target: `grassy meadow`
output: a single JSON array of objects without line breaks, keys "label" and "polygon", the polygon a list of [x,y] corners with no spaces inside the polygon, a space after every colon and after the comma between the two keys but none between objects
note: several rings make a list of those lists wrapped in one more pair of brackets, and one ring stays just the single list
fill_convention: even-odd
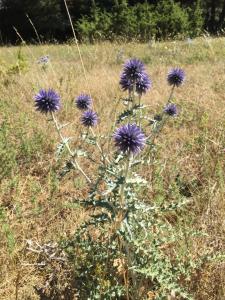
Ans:
[{"label": "grassy meadow", "polygon": [[[149,114],[154,115],[162,108],[171,91],[165,79],[169,68],[179,66],[185,70],[187,77],[184,85],[175,91],[175,101],[179,108],[179,117],[170,120],[157,140],[158,148],[158,156],[162,163],[154,176],[150,167],[144,174],[149,183],[149,188],[146,197],[151,201],[159,201],[164,196],[168,198],[178,175],[182,185],[181,193],[187,188],[187,197],[190,202],[184,215],[180,220],[186,228],[205,231],[201,237],[186,234],[187,250],[191,256],[196,257],[199,253],[203,253],[222,257],[225,253],[225,38],[215,38],[205,37],[190,41],[176,41],[147,44],[131,43],[127,44],[111,43],[104,43],[93,45],[79,45],[83,61],[83,66],[75,44],[10,47],[0,47],[0,250],[0,300],[34,300],[38,298],[33,287],[44,283],[47,272],[46,268],[37,268],[38,255],[26,249],[28,240],[42,244],[52,241],[56,242],[73,235],[77,227],[87,216],[87,212],[73,201],[85,196],[87,188],[83,179],[75,170],[59,180],[57,175],[63,167],[63,162],[55,159],[55,153],[58,142],[58,137],[48,117],[35,111],[33,96],[41,88],[53,88],[59,92],[62,98],[63,109],[56,114],[62,123],[71,122],[64,130],[65,136],[73,136],[71,144],[81,143],[78,139],[81,128],[79,121],[80,116],[74,106],[74,98],[82,92],[90,93],[94,100],[94,107],[100,117],[100,123],[96,132],[108,132],[122,105],[116,100],[124,96],[118,84],[122,65],[127,58],[136,57],[143,61],[153,82],[152,89],[143,97],[143,101],[148,107]],[[187,284],[195,300],[225,300],[225,266],[224,258],[202,264]],[[95,166],[82,159],[81,164],[90,177],[94,176]],[[50,62],[45,70],[37,62],[42,55],[49,55]],[[149,291],[143,299],[154,299],[154,295]],[[176,216],[170,216],[169,222],[176,222]]]}]

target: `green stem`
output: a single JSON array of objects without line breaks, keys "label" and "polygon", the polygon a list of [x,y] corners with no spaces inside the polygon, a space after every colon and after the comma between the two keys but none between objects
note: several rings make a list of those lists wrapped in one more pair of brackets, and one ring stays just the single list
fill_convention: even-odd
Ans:
[{"label": "green stem", "polygon": [[[124,182],[121,188],[120,194],[121,198],[121,208],[125,208],[126,203],[125,202],[125,194],[124,196],[125,188],[127,183],[127,179],[129,175],[129,171],[133,156],[131,155],[133,154],[129,154],[126,161],[124,168]],[[134,272],[129,270],[129,266],[132,266],[132,255],[128,242],[125,240],[123,240],[124,245],[127,256],[128,268],[127,272],[128,272],[127,278],[128,277],[129,279],[129,274],[131,275],[133,286],[136,287],[136,283],[137,281]],[[133,291],[135,299],[137,299],[137,292],[135,288],[134,289]],[[127,299],[129,299],[129,292],[127,294]],[[127,290],[129,291],[129,287],[127,285]]]},{"label": "green stem", "polygon": [[141,105],[141,95],[138,96],[139,104],[138,102],[139,108],[139,123],[138,124],[141,129],[141,125],[142,111],[140,107]]},{"label": "green stem", "polygon": [[91,183],[91,181],[90,179],[83,170],[80,166],[76,159],[74,158],[74,154],[71,149],[68,143],[69,142],[65,142],[65,139],[61,132],[61,130],[57,120],[53,112],[51,112],[52,119],[53,121],[58,134],[61,140],[65,145],[68,152],[71,156],[73,159],[72,164],[74,168],[75,168],[84,176],[88,183]]},{"label": "green stem", "polygon": [[170,95],[168,99],[168,103],[170,103],[173,96],[174,91],[175,87],[175,85],[173,85],[171,90]]},{"label": "green stem", "polygon": [[[158,130],[156,130],[152,132],[151,133],[147,138],[147,140],[151,139],[153,143],[156,137],[157,137],[164,126],[168,118],[163,118],[157,129]],[[173,96],[174,91],[175,89],[175,85],[173,85],[168,99],[167,104],[170,103]],[[146,155],[146,157],[149,157],[150,153],[150,148]]]},{"label": "green stem", "polygon": [[[129,89],[128,96],[128,110],[130,114],[132,111],[133,101],[132,103],[133,99],[132,94],[130,90]],[[131,118],[131,113],[128,118],[130,124]]]},{"label": "green stem", "polygon": [[132,95],[130,89],[128,92],[128,109],[130,110],[132,106],[131,104],[132,100]]},{"label": "green stem", "polygon": [[125,206],[124,191],[125,191],[126,183],[129,171],[129,169],[132,158],[131,154],[130,153],[126,161],[126,163],[124,168],[124,172],[123,177],[124,177],[124,181],[121,187],[120,194],[120,203],[122,208],[126,207]]},{"label": "green stem", "polygon": [[[110,163],[109,159],[106,157],[104,153],[102,148],[97,141],[97,138],[96,141],[96,145],[100,152],[103,160],[104,165],[106,160],[108,163]],[[96,136],[92,128],[90,128],[90,130],[94,138],[96,138]]]},{"label": "green stem", "polygon": [[136,80],[134,80],[133,88],[131,96],[132,98],[132,108],[134,108],[135,104],[135,99],[136,85]]}]

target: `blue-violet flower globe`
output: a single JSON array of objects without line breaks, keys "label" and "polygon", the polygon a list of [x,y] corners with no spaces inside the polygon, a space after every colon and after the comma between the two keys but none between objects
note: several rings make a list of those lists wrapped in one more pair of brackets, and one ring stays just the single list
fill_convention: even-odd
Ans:
[{"label": "blue-violet flower globe", "polygon": [[164,112],[170,116],[176,116],[178,114],[177,107],[176,105],[172,103],[168,103],[164,109]]},{"label": "blue-violet flower globe", "polygon": [[38,59],[38,63],[41,64],[48,64],[50,60],[50,59],[49,55],[45,55],[47,56],[43,56]]},{"label": "blue-violet flower globe", "polygon": [[171,70],[170,70],[168,74],[167,79],[169,85],[178,87],[184,82],[185,78],[185,74],[183,70],[179,68],[175,68]]},{"label": "blue-violet flower globe", "polygon": [[34,96],[35,104],[36,109],[42,113],[46,113],[58,111],[60,108],[60,96],[52,89],[44,90],[46,89],[42,89]]},{"label": "blue-violet flower globe", "polygon": [[136,83],[136,92],[141,95],[141,94],[145,93],[151,88],[151,84],[152,84],[150,79],[147,73],[143,73],[138,79]]},{"label": "blue-violet flower globe", "polygon": [[118,149],[124,153],[132,154],[136,154],[140,152],[144,147],[145,146],[146,138],[145,136],[139,127],[135,124],[128,124],[122,126],[116,130],[113,137],[114,137],[115,144]]},{"label": "blue-violet flower globe", "polygon": [[[140,95],[141,95],[147,92],[151,87],[151,81],[147,73],[143,72],[143,73],[139,75],[138,79],[136,81],[135,91]],[[131,92],[132,91],[134,87],[134,83],[132,80],[128,79],[126,75],[123,73],[120,78],[120,83],[122,90],[127,91],[127,90]]]},{"label": "blue-violet flower globe", "polygon": [[141,73],[142,74],[145,70],[145,68],[143,63],[139,60],[135,58],[127,61],[124,65],[124,67],[123,72],[121,76],[123,75],[129,80],[134,81],[138,79]]},{"label": "blue-violet flower globe", "polygon": [[85,110],[90,109],[92,102],[92,100],[90,96],[86,94],[81,94],[76,98],[75,103],[78,109],[83,110]]},{"label": "blue-violet flower globe", "polygon": [[88,110],[84,112],[81,118],[81,123],[86,127],[91,127],[96,126],[98,122],[98,118],[97,114],[93,111],[92,110]]}]

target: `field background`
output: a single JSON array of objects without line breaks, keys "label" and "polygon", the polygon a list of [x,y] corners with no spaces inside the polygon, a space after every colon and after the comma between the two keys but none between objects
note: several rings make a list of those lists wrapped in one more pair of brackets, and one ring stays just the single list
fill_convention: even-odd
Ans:
[{"label": "field background", "polygon": [[[73,44],[12,47],[0,47],[0,241],[0,300],[21,299],[38,299],[32,286],[39,285],[44,279],[45,271],[38,270],[30,264],[35,263],[35,255],[25,251],[27,239],[43,243],[50,241],[58,241],[73,234],[86,215],[85,211],[74,205],[74,199],[83,197],[86,192],[84,181],[76,172],[67,176],[60,183],[56,177],[61,167],[61,162],[56,160],[54,154],[59,139],[53,129],[53,125],[46,116],[35,111],[33,96],[41,88],[52,87],[62,95],[63,108],[57,115],[62,122],[72,122],[64,131],[66,136],[74,136],[72,143],[80,143],[76,139],[80,130],[79,115],[74,106],[74,98],[82,92],[90,92],[94,100],[94,107],[100,116],[101,122],[98,131],[104,132],[110,129],[110,121],[114,119],[118,108],[115,100],[125,95],[121,91],[118,83],[122,65],[127,58],[136,57],[144,61],[154,86],[143,98],[144,103],[149,105],[149,114],[153,115],[161,110],[168,96],[170,90],[166,82],[166,75],[171,67],[180,66],[185,70],[187,77],[185,84],[176,90],[175,97],[180,110],[179,117],[169,122],[158,141],[160,156],[163,162],[158,178],[153,180],[151,176],[151,170],[145,175],[150,182],[149,199],[157,199],[164,190],[168,190],[178,173],[191,190],[190,204],[185,221],[189,227],[205,230],[205,236],[198,239],[190,238],[190,250],[194,257],[203,251],[211,254],[224,253],[225,246],[225,129],[225,38],[202,37],[195,40],[145,44],[135,43],[122,44],[116,43],[104,43],[93,45],[81,45],[80,48],[86,73],[84,74],[77,47]],[[225,262],[216,261],[202,266],[195,278],[190,281],[190,287],[196,299],[209,300],[225,300]],[[43,55],[50,55],[50,63],[45,71],[36,61]],[[89,165],[84,160],[81,164],[90,176],[94,176],[94,166]]]}]

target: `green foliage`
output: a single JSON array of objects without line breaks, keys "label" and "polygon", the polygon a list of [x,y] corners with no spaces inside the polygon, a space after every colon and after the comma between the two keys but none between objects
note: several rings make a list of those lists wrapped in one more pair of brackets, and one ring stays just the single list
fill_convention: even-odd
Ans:
[{"label": "green foliage", "polygon": [[88,234],[84,236],[84,229],[77,230],[77,232],[73,240],[64,244],[63,247],[65,247],[71,262],[73,262],[74,270],[75,287],[77,290],[80,299],[108,299],[106,300],[115,299],[120,299],[124,294],[124,288],[120,279],[118,276],[115,264],[116,259],[120,258],[121,254],[115,241],[104,240],[104,231],[98,239],[94,239]]},{"label": "green foliage", "polygon": [[[174,294],[183,299],[193,299],[187,288],[187,284],[200,265],[204,262],[205,254],[200,255],[194,260],[189,252],[192,243],[191,239],[197,236],[201,237],[203,233],[188,229],[183,223],[190,220],[185,218],[189,201],[185,194],[181,192],[181,180],[172,185],[169,191],[169,198],[164,186],[161,174],[161,164],[155,156],[152,142],[148,144],[148,149],[143,157],[134,158],[128,161],[126,155],[116,154],[112,159],[110,164],[99,166],[97,178],[89,190],[88,197],[79,204],[90,211],[90,216],[87,221],[82,224],[73,237],[64,241],[62,247],[66,252],[73,267],[76,285],[76,289],[80,299],[122,299],[129,293],[132,299],[144,299],[149,289],[154,291],[156,299],[167,299],[170,294]],[[144,195],[148,188],[148,182],[135,171],[139,168],[143,168],[148,165],[155,169],[153,176],[157,191],[154,199],[145,199]],[[139,118],[138,112],[146,107],[135,106],[130,110],[126,110],[118,117],[118,122],[126,122],[128,117],[131,121]],[[153,133],[158,134],[169,119],[161,117],[151,124]],[[124,172],[128,163],[129,176],[127,178]],[[149,150],[151,154],[151,164],[148,158]],[[175,223],[169,219],[178,219]],[[96,142],[90,144],[96,147]]]},{"label": "green foliage", "polygon": [[186,10],[181,8],[181,6],[173,1],[174,0],[162,0],[157,3],[156,10],[156,20],[157,36],[163,38],[174,37],[180,35],[184,35],[188,32],[189,28],[188,18],[188,14]]},{"label": "green foliage", "polygon": [[[194,36],[202,34],[206,30],[214,34],[223,30],[225,22],[225,2],[222,0],[213,1],[191,0],[180,1],[174,0],[144,1],[120,0],[81,0],[73,1],[67,1],[72,20],[75,20],[77,33],[82,40],[88,40],[92,42],[97,39],[106,39],[119,38],[132,39],[136,38],[146,41],[155,36],[160,39],[170,38],[176,36]],[[57,39],[63,41],[71,37],[71,29],[69,25],[68,18],[65,8],[64,2],[59,0],[50,0],[46,1],[42,0],[35,1],[29,0],[2,0],[0,7],[0,17],[1,21],[0,28],[3,43],[13,42],[17,42],[18,37],[15,32],[15,28],[25,40],[40,42],[40,40],[53,40]]]},{"label": "green foliage", "polygon": [[126,0],[122,0],[122,1],[116,3],[112,10],[112,21],[113,19],[112,27],[112,32],[116,35],[114,36],[122,37],[126,39],[130,39],[134,37],[137,34],[136,29],[136,19],[134,14],[132,8],[129,7]]},{"label": "green foliage", "polygon": [[135,17],[136,15],[136,22],[135,20],[136,25],[135,28],[137,36],[138,39],[142,41],[148,41],[155,37],[157,31],[156,24],[156,15],[152,6],[148,5],[147,2],[143,4],[138,4],[134,6],[133,11]]},{"label": "green foliage", "polygon": [[[127,288],[134,299],[142,299],[147,290],[153,287],[158,299],[165,299],[172,291],[185,299],[192,299],[180,282],[181,277],[190,277],[195,270],[196,265],[188,255],[184,258],[183,252],[169,255],[170,249],[176,245],[177,250],[187,247],[185,243],[185,235],[183,229],[179,229],[168,222],[169,216],[178,216],[189,202],[177,193],[175,188],[173,197],[178,198],[172,203],[167,203],[166,199],[159,205],[138,200],[142,190],[148,183],[139,175],[133,172],[126,182],[125,194],[126,208],[123,208],[118,200],[125,178],[119,175],[123,169],[122,165],[126,162],[125,157],[118,155],[110,166],[100,168],[96,184],[90,192],[88,199],[80,203],[94,213],[90,219],[84,223],[71,240],[64,242],[63,246],[66,250],[75,269],[78,293],[81,299],[123,299],[126,290],[122,276],[116,269],[117,261],[122,271],[133,278],[131,283]],[[142,296],[135,294],[137,289],[145,283],[145,289]],[[106,185],[105,193],[98,192],[103,180]],[[134,160],[133,164],[137,166],[142,162]],[[194,232],[189,232],[189,236],[194,235]]]},{"label": "green foliage", "polygon": [[91,42],[95,40],[116,39],[116,38],[128,40],[137,39],[141,41],[148,41],[153,38],[166,39],[181,36],[181,37],[190,35],[193,36],[200,34],[203,24],[202,11],[199,2],[192,8],[187,9],[174,1],[161,0],[155,5],[151,5],[146,2],[142,4],[140,3],[133,6],[129,6],[126,0],[116,2],[114,6],[109,11],[101,9],[95,6],[92,9],[92,14],[82,17],[77,23],[78,32],[82,40],[87,40]]},{"label": "green foliage", "polygon": [[204,23],[203,10],[201,6],[201,0],[197,0],[195,4],[192,7],[188,7],[187,9],[189,16],[189,32],[191,37],[194,37],[200,35],[202,31]]},{"label": "green foliage", "polygon": [[110,14],[105,11],[103,11],[96,7],[92,7],[91,13],[90,17],[85,16],[80,19],[77,23],[77,26],[80,37],[84,40],[86,40],[92,42],[99,40],[109,39],[111,34],[111,31],[112,17]]}]

